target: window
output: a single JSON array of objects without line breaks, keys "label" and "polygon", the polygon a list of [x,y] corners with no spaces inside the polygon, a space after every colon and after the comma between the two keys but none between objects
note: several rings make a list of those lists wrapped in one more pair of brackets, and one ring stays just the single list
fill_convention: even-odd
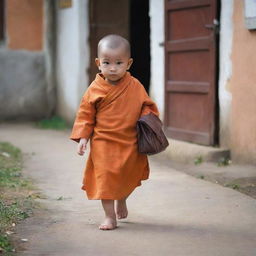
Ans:
[{"label": "window", "polygon": [[4,1],[6,0],[0,0],[0,41],[4,40],[4,31],[5,29],[4,30],[5,25],[4,12]]}]

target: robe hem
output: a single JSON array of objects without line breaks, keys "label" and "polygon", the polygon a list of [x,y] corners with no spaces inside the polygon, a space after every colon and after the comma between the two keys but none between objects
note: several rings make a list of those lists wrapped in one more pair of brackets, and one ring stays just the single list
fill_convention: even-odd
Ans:
[{"label": "robe hem", "polygon": [[99,198],[100,197],[95,197],[91,195],[88,194],[86,190],[85,185],[84,185],[80,188],[85,191],[88,199],[91,200],[121,200],[127,197],[138,187],[142,185],[141,181],[143,181],[149,179],[149,177],[145,178],[144,178],[138,182],[138,184],[130,190],[130,192],[125,195],[121,197],[117,197],[113,198],[113,196],[106,196]]}]

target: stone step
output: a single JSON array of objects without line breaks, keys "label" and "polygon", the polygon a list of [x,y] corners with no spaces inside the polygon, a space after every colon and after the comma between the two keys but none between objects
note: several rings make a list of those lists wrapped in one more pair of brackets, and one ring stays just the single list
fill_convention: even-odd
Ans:
[{"label": "stone step", "polygon": [[226,148],[215,147],[205,146],[200,145],[182,141],[180,141],[172,139],[168,139],[170,145],[169,146],[165,151],[159,154],[160,155],[173,161],[183,163],[193,163],[196,161],[200,161],[200,159],[205,162],[217,162],[221,160],[219,159],[230,158],[230,150]]}]

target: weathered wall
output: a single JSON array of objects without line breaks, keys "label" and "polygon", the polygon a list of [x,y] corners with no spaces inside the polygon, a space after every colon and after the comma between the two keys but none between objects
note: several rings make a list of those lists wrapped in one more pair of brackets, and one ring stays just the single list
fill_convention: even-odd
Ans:
[{"label": "weathered wall", "polygon": [[255,70],[256,64],[256,56],[255,52],[256,42],[256,31],[250,31],[245,28],[244,17],[244,1],[234,0],[234,14],[233,19],[234,25],[233,48],[232,54],[233,70],[230,85],[232,96],[232,101],[231,124],[232,128],[231,135],[231,151],[233,160],[238,161],[252,163],[256,164],[256,74]]},{"label": "weathered wall", "polygon": [[0,111],[0,120],[13,119],[19,119],[24,118],[29,119],[44,117],[47,107],[45,71],[44,55],[41,53],[32,53],[20,51],[11,51],[0,49],[0,100],[1,104]]},{"label": "weathered wall", "polygon": [[164,114],[164,90],[165,86],[164,75],[164,49],[163,45],[164,41],[164,1],[160,1],[150,0],[150,35],[151,53],[150,51],[151,57],[151,74],[150,91],[150,95],[156,103],[158,107],[160,112],[161,118],[163,118]]},{"label": "weathered wall", "polygon": [[220,26],[220,40],[219,45],[220,49],[219,64],[219,82],[218,86],[219,100],[219,119],[220,125],[219,136],[220,146],[224,148],[230,148],[230,142],[231,122],[230,120],[232,95],[230,91],[230,80],[232,73],[232,64],[231,57],[233,37],[233,0],[227,1],[223,0],[221,1]]},{"label": "weathered wall", "polygon": [[53,22],[47,22],[52,15],[51,13],[53,6],[46,0],[31,1],[27,0],[22,1],[16,0],[8,0],[6,3],[6,37],[0,48],[0,100],[1,104],[0,111],[0,120],[13,119],[36,119],[48,116],[54,110],[54,89],[52,67],[52,60],[49,52],[51,47],[49,41],[50,36],[44,36],[52,32],[50,28],[53,26]]},{"label": "weathered wall", "polygon": [[89,34],[88,15],[89,15],[88,8],[88,0],[74,0],[71,8],[57,9],[56,48],[57,52],[56,61],[57,91],[57,113],[72,124],[73,121],[82,96],[87,87],[89,82],[88,79],[87,69],[89,64],[90,56],[88,41]]},{"label": "weathered wall", "polygon": [[44,0],[44,40],[43,44],[44,44],[45,67],[46,71],[45,73],[46,85],[47,105],[48,107],[46,115],[48,117],[55,113],[56,107],[56,81],[55,70],[56,48],[56,22],[55,11],[56,13],[55,3],[51,0]]},{"label": "weathered wall", "polygon": [[6,28],[7,35],[7,41],[9,49],[23,49],[37,51],[42,50],[43,46],[43,8],[44,0],[38,0],[34,1],[28,0],[7,0],[6,3],[6,17],[7,29]]}]

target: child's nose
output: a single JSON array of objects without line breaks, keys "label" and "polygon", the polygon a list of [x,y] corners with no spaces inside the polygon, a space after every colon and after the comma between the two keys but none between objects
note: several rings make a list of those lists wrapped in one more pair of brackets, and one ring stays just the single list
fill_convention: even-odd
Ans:
[{"label": "child's nose", "polygon": [[111,65],[110,69],[111,71],[115,71],[116,69],[115,65]]}]

